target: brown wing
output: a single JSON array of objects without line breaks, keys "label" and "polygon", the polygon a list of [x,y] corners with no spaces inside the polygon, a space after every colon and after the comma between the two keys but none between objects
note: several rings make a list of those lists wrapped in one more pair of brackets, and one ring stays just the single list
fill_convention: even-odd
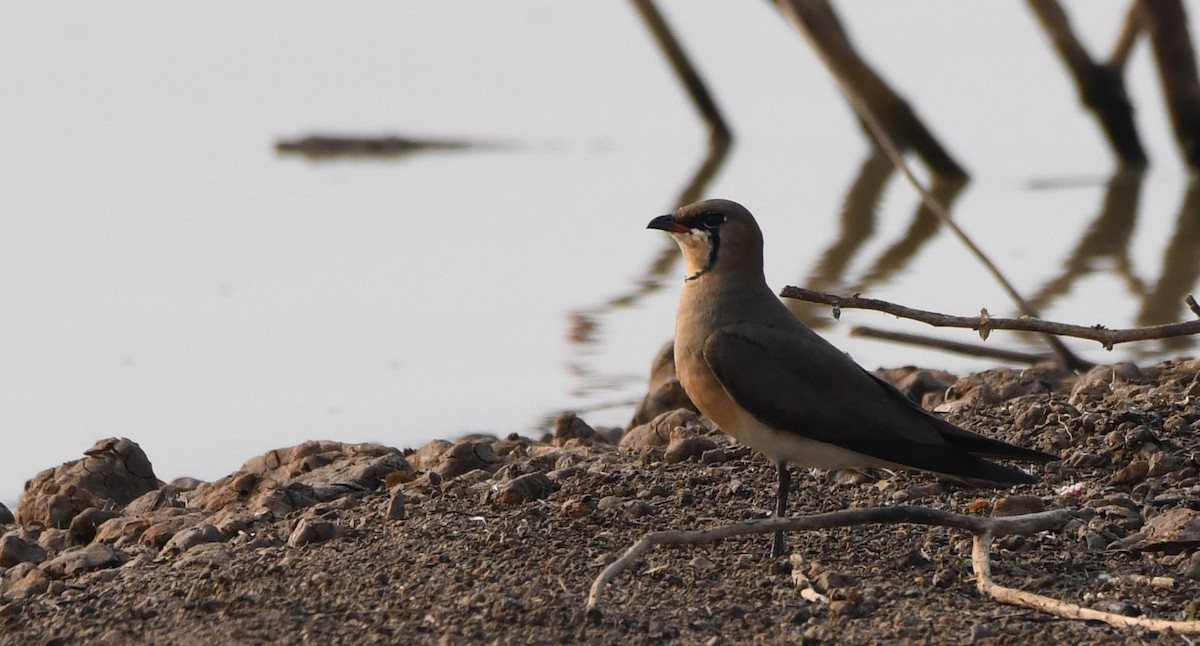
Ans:
[{"label": "brown wing", "polygon": [[734,400],[757,419],[781,431],[793,433],[895,463],[930,471],[1002,482],[1029,482],[1027,474],[981,460],[977,455],[1043,461],[1054,457],[1011,445],[966,431],[927,413],[894,388],[869,373],[812,331],[800,325],[783,329],[743,324],[718,329],[709,337],[702,352],[707,364]]}]

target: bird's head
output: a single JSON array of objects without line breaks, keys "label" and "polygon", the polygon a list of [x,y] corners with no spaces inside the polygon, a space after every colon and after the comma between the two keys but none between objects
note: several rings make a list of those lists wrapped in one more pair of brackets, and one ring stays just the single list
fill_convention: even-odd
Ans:
[{"label": "bird's head", "polygon": [[679,208],[673,214],[659,216],[650,221],[646,228],[666,231],[677,242],[685,258],[687,275],[685,280],[692,281],[712,272],[723,273],[745,270],[761,273],[763,241],[761,231],[751,213],[740,204],[727,200],[713,199],[698,202]]}]

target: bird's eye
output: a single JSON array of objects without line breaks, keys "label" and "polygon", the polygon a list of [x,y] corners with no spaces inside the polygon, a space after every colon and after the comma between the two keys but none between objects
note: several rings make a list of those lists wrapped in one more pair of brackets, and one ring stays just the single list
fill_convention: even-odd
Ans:
[{"label": "bird's eye", "polygon": [[716,229],[725,222],[725,217],[716,213],[710,213],[703,216],[702,222],[702,226],[707,229],[712,230]]}]

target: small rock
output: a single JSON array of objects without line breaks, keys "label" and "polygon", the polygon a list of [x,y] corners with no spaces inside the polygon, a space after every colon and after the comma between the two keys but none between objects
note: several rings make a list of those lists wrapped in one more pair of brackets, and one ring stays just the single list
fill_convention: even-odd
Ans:
[{"label": "small rock", "polygon": [[404,520],[406,516],[405,498],[402,489],[398,487],[391,492],[387,506],[385,518],[390,521],[395,521]]},{"label": "small rock", "polygon": [[625,517],[629,519],[635,519],[654,514],[656,509],[649,504],[639,500],[633,500],[625,503],[623,507]]},{"label": "small rock", "polygon": [[1031,495],[1016,495],[1002,498],[995,503],[992,512],[992,517],[1004,517],[1043,512],[1046,507],[1044,502],[1041,498]]},{"label": "small rock", "polygon": [[603,511],[609,511],[617,509],[623,505],[624,501],[622,497],[613,495],[601,497],[597,504],[597,509]]},{"label": "small rock", "polygon": [[0,503],[0,525],[14,524],[15,520],[14,516],[10,510],[2,503]]},{"label": "small rock", "polygon": [[1149,464],[1146,460],[1136,459],[1114,473],[1110,480],[1114,484],[1135,484],[1145,480],[1149,472]]},{"label": "small rock", "polygon": [[300,547],[305,545],[327,541],[336,537],[339,533],[338,526],[334,523],[326,520],[313,518],[302,518],[289,536],[287,543],[289,547]]},{"label": "small rock", "polygon": [[689,565],[692,569],[699,570],[708,570],[715,567],[715,563],[710,559],[702,555],[697,555],[690,560]]},{"label": "small rock", "polygon": [[107,543],[114,544],[123,541],[136,542],[150,525],[146,518],[121,516],[109,520],[97,527],[96,534],[92,540]]},{"label": "small rock", "polygon": [[674,341],[668,341],[660,349],[652,361],[649,381],[646,395],[636,409],[632,418],[626,428],[631,429],[649,422],[663,413],[679,409],[697,410],[678,380],[674,358]]},{"label": "small rock", "polygon": [[976,514],[984,512],[990,505],[989,501],[984,498],[976,498],[967,503],[965,509],[968,514]]},{"label": "small rock", "polygon": [[851,618],[858,616],[860,610],[858,605],[855,601],[848,599],[834,599],[829,602],[829,609],[832,616]]},{"label": "small rock", "polygon": [[863,471],[855,469],[843,469],[832,472],[833,482],[838,485],[859,485],[874,481],[876,479],[871,475]]},{"label": "small rock", "polygon": [[983,623],[972,625],[970,633],[970,641],[974,643],[984,641],[996,636],[998,634],[996,629],[989,624]]},{"label": "small rock", "polygon": [[128,556],[123,552],[106,544],[98,543],[93,543],[87,546],[68,550],[43,564],[42,569],[50,578],[60,578],[77,574],[82,572],[119,566],[128,560]]},{"label": "small rock", "polygon": [[462,441],[452,446],[442,456],[432,471],[440,475],[443,481],[448,481],[475,469],[483,469],[489,471],[503,460],[496,455],[488,443],[471,441]]},{"label": "small rock", "polygon": [[713,450],[718,446],[711,438],[700,436],[687,436],[681,433],[673,432],[669,443],[665,451],[663,459],[668,463],[679,463],[694,458],[699,458],[706,452]]},{"label": "small rock", "polygon": [[570,519],[579,519],[590,515],[597,505],[590,496],[584,496],[580,498],[574,498],[564,502],[560,509],[563,516]]},{"label": "small rock", "polygon": [[146,455],[135,442],[124,438],[110,438],[97,442],[85,452],[84,457],[41,472],[28,481],[18,504],[17,514],[23,523],[38,522],[48,527],[66,528],[77,514],[90,507],[105,507],[104,500],[118,507],[124,506],[139,496],[160,486]]},{"label": "small rock", "polygon": [[49,587],[50,581],[46,573],[36,566],[32,566],[10,584],[5,594],[6,598],[21,599],[46,592]]},{"label": "small rock", "polygon": [[496,500],[502,504],[519,504],[530,501],[541,499],[558,490],[559,485],[542,473],[529,473],[513,479],[502,486],[496,494]]},{"label": "small rock", "polygon": [[70,537],[68,531],[64,529],[52,528],[48,528],[41,531],[37,538],[37,543],[49,553],[56,553],[61,552],[67,548],[70,544]]},{"label": "small rock", "polygon": [[28,542],[14,533],[9,533],[0,538],[0,568],[14,567],[20,563],[40,563],[45,560],[47,554],[45,549],[35,543]]},{"label": "small rock", "polygon": [[700,463],[704,465],[718,464],[730,460],[731,458],[730,454],[722,447],[718,447],[713,449],[705,451],[701,454]]},{"label": "small rock", "polygon": [[650,422],[635,427],[626,432],[620,442],[620,447],[624,449],[641,450],[666,447],[672,439],[672,433],[676,427],[699,427],[699,415],[691,410],[683,409],[677,409],[660,414]]},{"label": "small rock", "polygon": [[234,555],[232,549],[223,543],[213,543],[199,544],[184,555],[174,564],[177,568],[202,567],[218,567],[232,561]]},{"label": "small rock", "polygon": [[215,525],[207,522],[181,530],[171,537],[159,553],[164,556],[171,556],[183,554],[199,544],[224,541],[225,537]]},{"label": "small rock", "polygon": [[814,581],[814,587],[820,591],[827,594],[836,589],[847,588],[851,588],[857,586],[857,581],[851,576],[833,572],[826,571],[817,575]]},{"label": "small rock", "polygon": [[84,510],[74,517],[71,522],[68,530],[74,540],[81,544],[86,544],[92,541],[96,535],[98,527],[105,522],[121,515],[118,511],[93,507]]},{"label": "small rock", "polygon": [[150,524],[141,534],[139,542],[150,547],[161,548],[178,533],[186,528],[195,524],[200,516],[196,514],[186,514],[168,515],[160,520],[152,520]]},{"label": "small rock", "polygon": [[1178,458],[1166,452],[1159,451],[1152,454],[1149,459],[1147,477],[1160,477],[1172,473],[1180,468],[1180,462]]},{"label": "small rock", "polygon": [[568,440],[575,439],[581,440],[587,444],[605,441],[592,427],[574,413],[569,412],[559,415],[555,422],[554,445],[562,447]]},{"label": "small rock", "polygon": [[546,473],[547,477],[557,482],[562,483],[576,477],[585,472],[582,466],[575,465],[559,468]]},{"label": "small rock", "polygon": [[1188,560],[1183,563],[1180,568],[1180,574],[1185,578],[1192,580],[1200,580],[1200,551],[1193,553]]},{"label": "small rock", "polygon": [[149,491],[130,502],[123,510],[124,515],[131,516],[137,516],[166,508],[182,508],[186,504],[179,498],[183,490],[170,484],[161,488]]},{"label": "small rock", "polygon": [[185,476],[174,479],[168,484],[182,491],[191,491],[203,484],[205,484],[205,481],[192,477]]},{"label": "small rock", "polygon": [[1149,518],[1141,528],[1146,539],[1138,546],[1139,550],[1162,552],[1174,554],[1200,546],[1200,512],[1187,508],[1174,508],[1159,513]]}]

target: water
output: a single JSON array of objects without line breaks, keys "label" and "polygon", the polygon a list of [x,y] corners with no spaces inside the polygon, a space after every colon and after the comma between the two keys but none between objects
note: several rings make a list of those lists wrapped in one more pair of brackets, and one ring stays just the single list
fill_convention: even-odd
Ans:
[{"label": "water", "polygon": [[[0,214],[0,500],[12,506],[25,479],[112,435],[130,436],[146,449],[160,477],[220,477],[259,452],[316,438],[410,446],[468,431],[537,433],[555,412],[575,408],[596,424],[623,424],[655,351],[670,335],[681,267],[651,274],[656,258],[674,259],[666,236],[642,229],[650,218],[671,208],[705,155],[705,133],[630,6],[612,2],[560,3],[527,0],[492,6],[475,3],[118,3],[4,4],[0,46],[6,100],[0,103]],[[1187,189],[1143,42],[1130,63],[1130,88],[1154,166],[1120,215],[1100,218],[1112,162],[1093,122],[1078,110],[1069,81],[1023,4],[844,2],[843,17],[865,53],[910,100],[975,177],[954,200],[955,218],[1028,297],[1042,293],[1045,318],[1118,327],[1187,317],[1180,300],[1197,282],[1197,215],[1180,213]],[[1015,312],[997,285],[952,237],[928,228],[921,244],[903,243],[919,205],[912,190],[894,174],[881,185],[876,210],[840,216],[869,151],[836,90],[806,46],[765,3],[675,2],[662,6],[704,72],[739,139],[704,194],[740,200],[756,212],[767,235],[767,272],[770,283],[861,289],[870,296],[948,313]],[[274,141],[315,132],[465,138],[510,144],[499,150],[424,152],[401,158],[319,162],[274,153]],[[996,363],[848,336],[851,324],[934,334],[932,329],[876,313],[847,311],[838,323],[811,306],[804,314],[867,367],[915,364],[964,372]],[[1092,51],[1107,52],[1125,7],[1116,1],[1068,4]],[[1106,353],[1092,342],[1069,344],[1093,362],[1195,353],[1191,344],[1150,343]],[[988,344],[1042,352],[1037,338],[994,333]],[[1093,228],[1128,232],[1127,245],[1099,236],[1070,258]],[[970,341],[969,330],[935,334]],[[1060,279],[1073,261],[1080,277]]]}]

